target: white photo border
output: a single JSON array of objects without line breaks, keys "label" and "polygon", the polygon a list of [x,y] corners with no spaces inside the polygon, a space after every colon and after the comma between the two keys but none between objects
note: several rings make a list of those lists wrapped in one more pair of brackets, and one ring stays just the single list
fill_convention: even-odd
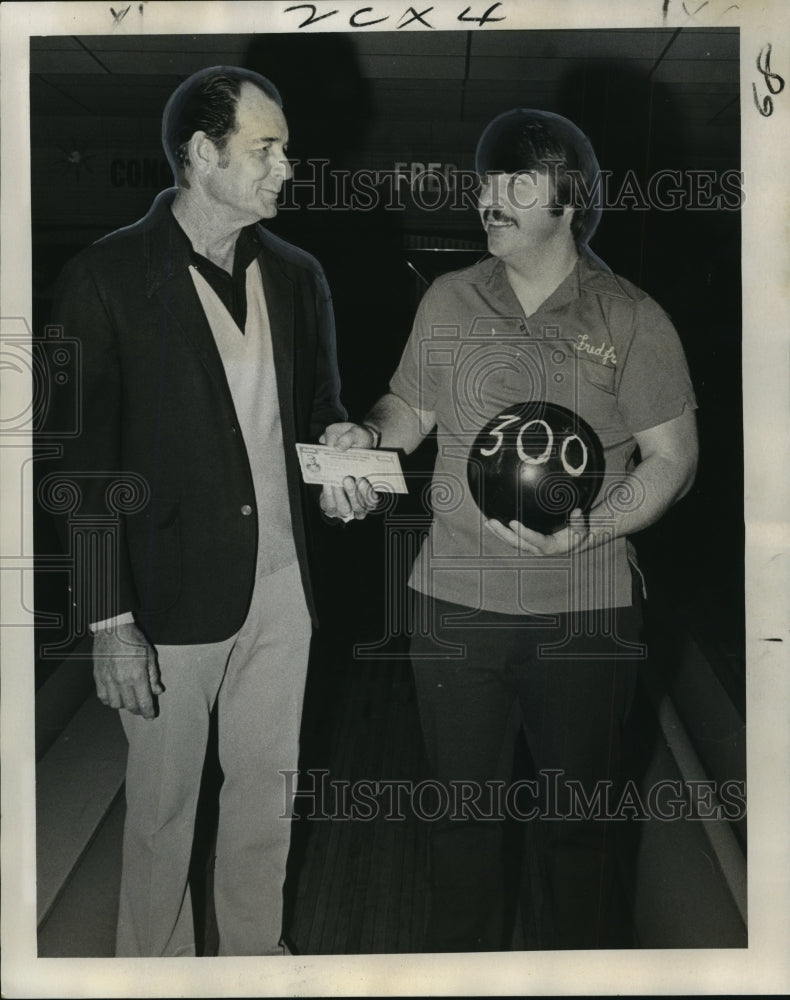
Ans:
[{"label": "white photo border", "polygon": [[[773,114],[761,114],[758,105],[766,95],[755,61],[764,45],[771,42],[773,71],[790,80],[790,10],[783,0],[686,0],[588,0],[583,4],[569,0],[504,0],[495,12],[506,20],[480,29],[492,31],[545,28],[659,28],[689,26],[741,28],[741,135],[745,198],[742,236],[746,561],[749,848],[749,946],[743,949],[560,953],[516,952],[491,955],[407,955],[221,959],[38,959],[36,949],[34,758],[33,636],[30,627],[5,628],[2,637],[2,939],[3,995],[12,997],[488,995],[784,993],[790,991],[790,879],[788,821],[790,814],[790,671],[787,667],[789,572],[787,444],[790,407],[790,87],[772,97]],[[288,2],[132,3],[121,22],[109,3],[19,3],[3,5],[0,92],[2,107],[0,314],[3,339],[30,328],[32,294],[30,212],[29,38],[38,35],[182,33],[188,16],[190,34],[292,31],[297,27]],[[32,525],[22,506],[30,496],[31,442],[20,436],[0,446],[2,563],[2,606],[6,610],[20,600],[16,568],[28,564],[33,550]],[[389,30],[410,5],[402,0],[334,0],[316,6],[338,13],[305,30],[344,31],[354,11],[370,8],[391,20],[363,30]],[[432,8],[432,23],[441,31],[469,31],[458,18],[472,0],[427,0],[415,9]],[[19,377],[5,383],[8,410],[20,413],[32,389]]]}]

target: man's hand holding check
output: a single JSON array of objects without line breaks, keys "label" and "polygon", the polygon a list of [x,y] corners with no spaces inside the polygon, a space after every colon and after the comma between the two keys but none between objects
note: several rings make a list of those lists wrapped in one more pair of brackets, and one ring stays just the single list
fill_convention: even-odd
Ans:
[{"label": "man's hand holding check", "polygon": [[379,491],[407,492],[397,452],[373,450],[374,434],[370,429],[350,422],[342,422],[328,426],[320,439],[322,447],[297,445],[305,481],[323,484],[320,507],[327,516],[345,520],[362,519],[379,505]]}]

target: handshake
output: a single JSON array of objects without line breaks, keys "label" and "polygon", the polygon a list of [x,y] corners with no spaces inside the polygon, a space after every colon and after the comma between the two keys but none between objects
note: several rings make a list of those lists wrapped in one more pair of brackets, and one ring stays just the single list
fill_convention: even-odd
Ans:
[{"label": "handshake", "polygon": [[[379,495],[367,476],[358,477],[351,475],[347,475],[342,478],[342,483],[330,483],[324,482],[319,503],[323,513],[330,518],[339,518],[345,521],[365,518],[369,512],[378,507]],[[377,430],[368,425],[360,425],[348,422],[342,422],[329,425],[319,439],[321,444],[343,453],[351,449],[372,449],[377,446],[380,436]],[[395,453],[388,454],[397,462]]]},{"label": "handshake", "polygon": [[[327,516],[347,521],[364,518],[378,506],[381,492],[407,493],[407,488],[400,464],[399,451],[410,455],[437,423],[434,412],[415,409],[397,395],[389,393],[383,396],[368,413],[364,423],[340,422],[329,425],[320,438],[321,456],[314,456],[313,475],[304,479],[309,482],[320,482],[323,487],[320,502],[321,509]],[[315,473],[315,465],[326,465]]]}]

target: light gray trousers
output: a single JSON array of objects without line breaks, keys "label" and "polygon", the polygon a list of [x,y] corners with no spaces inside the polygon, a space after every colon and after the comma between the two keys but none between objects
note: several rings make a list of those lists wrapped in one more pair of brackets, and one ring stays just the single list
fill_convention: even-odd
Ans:
[{"label": "light gray trousers", "polygon": [[281,771],[297,769],[300,720],[312,627],[296,562],[256,581],[250,612],[240,632],[222,643],[187,646],[157,646],[158,660],[165,691],[159,699],[159,717],[150,721],[122,710],[121,716],[129,743],[126,785],[127,808],[116,951],[117,956],[182,956],[195,954],[194,926],[188,879],[197,804],[208,737],[210,712],[217,701],[219,756],[224,778],[220,794],[214,892],[221,955],[282,955],[282,890],[290,841],[290,805]]}]

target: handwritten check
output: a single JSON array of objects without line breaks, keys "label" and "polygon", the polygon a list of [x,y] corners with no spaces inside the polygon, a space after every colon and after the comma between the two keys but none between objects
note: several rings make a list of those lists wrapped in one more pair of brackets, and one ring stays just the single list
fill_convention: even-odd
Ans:
[{"label": "handwritten check", "polygon": [[368,449],[352,449],[340,451],[328,446],[297,443],[296,447],[304,481],[310,484],[341,485],[346,475],[358,479],[366,477],[374,489],[394,493],[408,493],[397,452],[393,451]]}]

